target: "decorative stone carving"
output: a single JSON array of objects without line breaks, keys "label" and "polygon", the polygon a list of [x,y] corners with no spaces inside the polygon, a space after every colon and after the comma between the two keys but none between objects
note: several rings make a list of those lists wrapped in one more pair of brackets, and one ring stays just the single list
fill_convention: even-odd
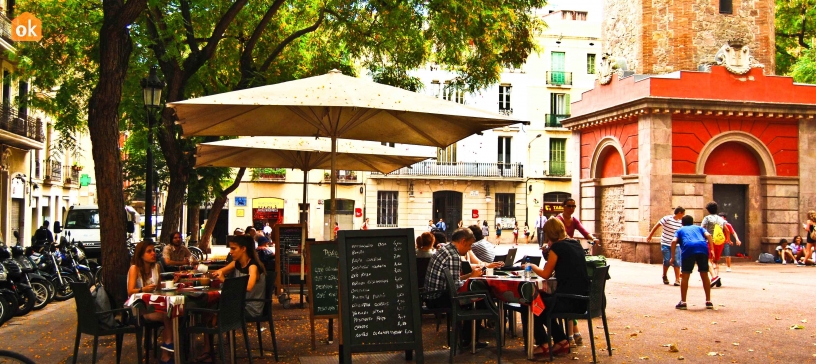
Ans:
[{"label": "decorative stone carving", "polygon": [[7,147],[3,146],[5,147],[0,147],[2,151],[1,153],[0,151],[0,171],[8,171],[10,166],[9,167],[10,160],[11,154],[12,156],[11,148]]},{"label": "decorative stone carving", "polygon": [[748,73],[751,68],[764,68],[765,66],[757,61],[754,57],[750,55],[750,51],[749,47],[745,46],[742,40],[732,40],[721,47],[715,56],[715,60],[716,64],[724,66],[729,72],[740,75]]},{"label": "decorative stone carving", "polygon": [[605,85],[610,84],[613,74],[617,74],[620,76],[622,72],[627,71],[628,69],[626,60],[621,57],[614,57],[609,53],[603,53],[598,71],[600,84]]}]

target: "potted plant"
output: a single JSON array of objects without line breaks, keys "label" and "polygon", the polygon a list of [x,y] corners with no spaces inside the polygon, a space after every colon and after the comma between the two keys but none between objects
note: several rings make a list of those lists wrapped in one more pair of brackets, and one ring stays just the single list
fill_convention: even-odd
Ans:
[{"label": "potted plant", "polygon": [[74,162],[72,166],[72,169],[76,171],[81,171],[83,168],[83,166],[78,164],[77,162]]}]

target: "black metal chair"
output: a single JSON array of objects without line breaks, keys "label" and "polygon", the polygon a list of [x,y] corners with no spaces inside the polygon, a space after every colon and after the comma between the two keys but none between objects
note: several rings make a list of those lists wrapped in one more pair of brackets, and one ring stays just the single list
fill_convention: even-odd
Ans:
[{"label": "black metal chair", "polygon": [[[588,309],[585,313],[572,313],[550,312],[546,317],[547,332],[551,332],[551,319],[559,319],[565,321],[583,319],[587,320],[590,340],[593,357],[593,363],[597,362],[595,348],[592,318],[602,317],[603,327],[607,344],[607,351],[610,357],[612,352],[605,311],[605,290],[606,278],[610,267],[608,266],[595,268],[594,273],[591,279],[589,295],[587,296],[568,294],[555,294],[556,299],[561,298],[568,298],[576,300],[583,300],[588,301],[587,305]],[[550,350],[550,359],[552,362],[552,347],[553,343],[552,335],[549,336],[548,346]]]},{"label": "black metal chair", "polygon": [[275,330],[273,316],[273,298],[275,295],[275,272],[267,271],[265,279],[265,299],[246,299],[246,302],[260,301],[265,303],[261,315],[257,316],[246,316],[246,323],[255,323],[256,325],[261,359],[263,356],[263,348],[261,332],[261,322],[267,322],[268,324],[273,346],[275,361],[278,361],[278,353]]},{"label": "black metal chair", "polygon": [[[185,308],[185,320],[188,324],[185,330],[185,336],[192,334],[199,333],[207,335],[218,335],[221,361],[226,362],[225,350],[225,338],[223,334],[227,334],[226,339],[229,339],[234,330],[242,329],[249,362],[251,364],[252,360],[247,332],[244,310],[246,298],[246,293],[249,277],[248,275],[242,277],[226,279],[222,286],[221,298],[217,309],[199,308]],[[196,325],[190,325],[188,319],[191,314],[213,314],[217,315],[216,322],[216,327],[208,327],[206,322],[199,320]]]},{"label": "black metal chair", "polygon": [[[417,266],[417,274],[420,296],[423,300],[431,295],[440,292],[425,292],[424,287],[425,278],[427,273],[427,269],[432,258],[416,258]],[[450,332],[450,322],[449,318],[450,308],[429,308],[423,302],[420,307],[421,311],[421,315],[434,315],[436,322],[436,330],[438,333],[441,324],[443,314],[446,318],[446,332]]]},{"label": "black metal chair", "polygon": [[[449,363],[453,363],[453,357],[459,344],[458,331],[458,322],[480,320],[491,320],[495,323],[496,327],[500,327],[499,316],[499,312],[488,291],[482,290],[469,291],[461,293],[457,293],[457,286],[449,270],[444,270],[451,302],[450,322],[454,327],[449,333],[449,344],[450,348]],[[460,303],[467,303],[474,300],[484,300],[486,304],[487,308],[466,310],[460,307]],[[497,363],[501,364],[501,331],[495,329],[497,353]]]},{"label": "black metal chair", "polygon": [[[144,330],[144,338],[145,358],[150,358],[151,342],[154,349],[154,357],[158,357],[159,352],[158,347],[158,331],[164,327],[164,323],[155,321],[143,320],[136,318],[132,318],[129,323],[137,326],[141,326]],[[116,278],[119,286],[122,292],[127,292],[127,275],[117,275]],[[121,308],[121,305],[117,306]]]},{"label": "black metal chair", "polygon": [[70,286],[75,295],[75,300],[77,315],[77,328],[73,359],[73,363],[76,364],[79,349],[81,334],[94,335],[92,363],[96,363],[96,360],[99,336],[103,336],[116,335],[116,363],[120,363],[123,335],[131,333],[136,334],[137,350],[137,363],[142,363],[142,328],[132,325],[127,325],[114,328],[107,328],[100,325],[100,318],[113,314],[121,313],[126,315],[132,310],[129,308],[121,308],[98,312],[96,309],[95,301],[90,291],[90,286],[84,282],[71,282]]}]

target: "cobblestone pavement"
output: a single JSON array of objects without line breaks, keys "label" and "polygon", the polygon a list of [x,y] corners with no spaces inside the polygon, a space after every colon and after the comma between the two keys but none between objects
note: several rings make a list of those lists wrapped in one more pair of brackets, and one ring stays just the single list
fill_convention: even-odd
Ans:
[{"label": "cobblestone pavement", "polygon": [[[688,311],[678,311],[673,307],[679,300],[679,287],[663,285],[660,278],[661,266],[610,261],[612,279],[607,286],[609,327],[613,346],[613,357],[608,356],[603,338],[601,320],[594,322],[598,358],[601,363],[677,362],[681,357],[688,363],[754,363],[816,362],[816,278],[816,268],[745,262],[736,263],[732,273],[722,269],[723,287],[713,289],[714,310],[705,310],[700,277],[695,272],[690,280]],[[49,304],[45,309],[21,318],[14,318],[0,329],[0,348],[20,352],[40,363],[63,363],[71,360],[75,330],[75,314],[73,301]],[[309,339],[309,321],[306,309],[276,307],[275,312],[281,363],[336,363],[337,343],[318,342],[316,350],[311,350]],[[423,319],[423,342],[428,362],[447,361],[443,323],[441,332],[436,332],[433,317]],[[455,363],[493,363],[496,359],[491,330],[484,330],[482,340],[491,342],[491,346],[474,354],[466,353],[455,356]],[[503,355],[503,363],[526,363],[521,338],[509,337]],[[566,357],[556,358],[556,362],[591,362],[588,328],[582,322],[581,327],[585,345]],[[404,362],[399,354],[356,355],[353,361],[363,363]],[[99,363],[114,363],[113,338],[100,339]],[[78,362],[90,362],[92,337],[83,336]],[[130,336],[125,341],[123,363],[135,362],[135,340]],[[253,360],[257,363],[274,363],[269,353],[271,342],[268,333],[264,331],[265,358]],[[317,321],[318,340],[326,340],[326,320]],[[254,356],[258,355],[254,326],[249,328]],[[244,353],[242,340],[238,338],[239,357]],[[668,344],[675,344],[679,351],[670,353]],[[522,251],[535,250],[531,245],[522,246]],[[238,362],[248,362],[245,357]]]}]

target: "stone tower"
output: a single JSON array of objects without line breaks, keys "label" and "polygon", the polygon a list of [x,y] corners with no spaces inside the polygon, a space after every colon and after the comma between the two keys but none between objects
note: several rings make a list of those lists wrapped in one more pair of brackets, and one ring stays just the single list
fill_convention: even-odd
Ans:
[{"label": "stone tower", "polygon": [[639,74],[660,74],[683,70],[697,70],[699,64],[714,64],[714,57],[720,47],[730,41],[739,41],[749,47],[751,53],[758,62],[765,65],[765,73],[772,76],[775,72],[774,6],[774,0],[604,0],[604,18],[602,26],[603,46],[604,52],[625,59],[629,70]]}]

